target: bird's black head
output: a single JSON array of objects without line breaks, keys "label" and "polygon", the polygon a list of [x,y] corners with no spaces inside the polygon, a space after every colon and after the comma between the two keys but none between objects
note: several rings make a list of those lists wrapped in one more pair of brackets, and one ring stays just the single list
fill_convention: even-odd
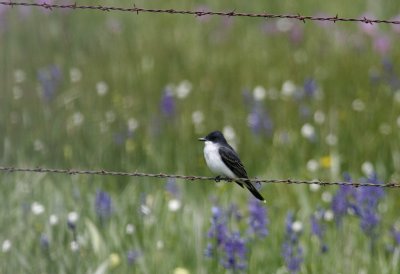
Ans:
[{"label": "bird's black head", "polygon": [[227,143],[227,142],[223,134],[219,131],[214,131],[210,133],[205,137],[203,138],[199,138],[199,141],[209,141],[215,143]]}]

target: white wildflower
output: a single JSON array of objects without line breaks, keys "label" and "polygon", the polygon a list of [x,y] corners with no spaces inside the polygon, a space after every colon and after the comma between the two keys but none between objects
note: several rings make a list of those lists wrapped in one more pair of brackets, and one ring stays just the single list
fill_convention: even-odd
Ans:
[{"label": "white wildflower", "polygon": [[253,96],[255,101],[263,101],[261,100],[265,99],[266,95],[266,91],[264,87],[260,86],[256,86],[253,91]]},{"label": "white wildflower", "polygon": [[319,124],[323,124],[325,121],[325,115],[323,111],[319,110],[317,110],[314,114],[314,119],[315,123]]},{"label": "white wildflower", "polygon": [[178,86],[176,88],[176,94],[177,98],[182,99],[187,97],[191,91],[192,87],[192,84],[187,80],[185,80],[178,84]]},{"label": "white wildflower", "polygon": [[316,172],[319,168],[319,164],[317,160],[313,159],[312,159],[308,161],[306,165],[307,166],[307,170],[309,170],[311,172]]},{"label": "white wildflower", "polygon": [[312,124],[307,123],[302,126],[301,131],[302,136],[308,139],[310,139],[314,138],[315,134],[315,131],[314,126],[310,125]]},{"label": "white wildflower", "polygon": [[170,201],[169,199],[168,205],[168,209],[173,212],[174,212],[180,209],[181,205],[181,203],[179,199],[171,199]]},{"label": "white wildflower", "polygon": [[297,233],[302,231],[303,227],[303,226],[302,222],[298,221],[296,221],[292,223],[291,227],[293,231]]},{"label": "white wildflower", "polygon": [[82,74],[80,70],[77,68],[71,68],[69,72],[70,77],[70,81],[73,83],[79,82],[82,78]]},{"label": "white wildflower", "polygon": [[374,167],[372,163],[368,161],[367,161],[363,163],[361,167],[362,172],[368,177],[371,177],[369,176],[373,175],[374,171]]},{"label": "white wildflower", "polygon": [[352,106],[353,110],[360,112],[364,110],[365,108],[365,103],[360,99],[356,99],[352,102]]},{"label": "white wildflower", "polygon": [[45,210],[44,206],[41,204],[37,202],[33,202],[31,205],[31,210],[34,215],[38,215],[42,214]]},{"label": "white wildflower", "polygon": [[96,90],[98,95],[100,96],[104,96],[108,91],[108,85],[103,81],[101,81],[96,84]]},{"label": "white wildflower", "polygon": [[6,253],[11,249],[12,245],[11,241],[7,239],[8,240],[4,240],[2,244],[2,252],[5,253]]}]

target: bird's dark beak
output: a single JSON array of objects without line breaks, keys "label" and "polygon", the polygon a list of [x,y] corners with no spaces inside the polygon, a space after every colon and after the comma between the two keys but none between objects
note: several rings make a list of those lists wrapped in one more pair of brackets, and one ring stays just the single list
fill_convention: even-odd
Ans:
[{"label": "bird's dark beak", "polygon": [[200,138],[197,140],[202,141],[203,141],[203,142],[207,140],[204,138]]}]

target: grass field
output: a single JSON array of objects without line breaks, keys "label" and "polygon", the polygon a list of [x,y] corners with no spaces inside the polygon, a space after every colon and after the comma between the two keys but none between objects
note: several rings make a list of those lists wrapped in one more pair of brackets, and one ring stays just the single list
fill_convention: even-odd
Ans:
[{"label": "grass field", "polygon": [[[237,150],[251,177],[338,181],[350,180],[380,184],[400,181],[400,30],[398,25],[343,23],[300,22],[284,19],[232,18],[161,14],[60,10],[47,11],[37,8],[0,6],[0,110],[1,166],[95,169],[212,176],[203,159],[203,144],[196,140],[215,129],[221,130]],[[303,273],[400,273],[400,223],[398,189],[306,186],[302,185],[264,184],[260,190],[268,201],[266,206],[253,200],[250,193],[231,183],[191,182],[147,178],[19,173],[2,173],[0,177],[0,248],[1,273]],[[250,3],[235,1],[187,1],[174,4],[156,0],[134,2],[139,7],[201,10],[285,13],[355,17],[364,16],[389,19],[399,16],[400,3],[349,3],[345,1],[316,4],[312,1],[254,1]],[[103,5],[132,6],[131,1],[95,1]]]}]

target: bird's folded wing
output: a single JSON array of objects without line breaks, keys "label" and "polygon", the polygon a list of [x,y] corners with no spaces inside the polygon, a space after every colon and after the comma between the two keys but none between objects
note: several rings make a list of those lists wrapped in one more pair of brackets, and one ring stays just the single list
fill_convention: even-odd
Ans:
[{"label": "bird's folded wing", "polygon": [[248,176],[246,171],[243,165],[235,151],[229,148],[224,147],[220,147],[219,150],[220,155],[222,160],[227,167],[239,178],[248,178]]}]

